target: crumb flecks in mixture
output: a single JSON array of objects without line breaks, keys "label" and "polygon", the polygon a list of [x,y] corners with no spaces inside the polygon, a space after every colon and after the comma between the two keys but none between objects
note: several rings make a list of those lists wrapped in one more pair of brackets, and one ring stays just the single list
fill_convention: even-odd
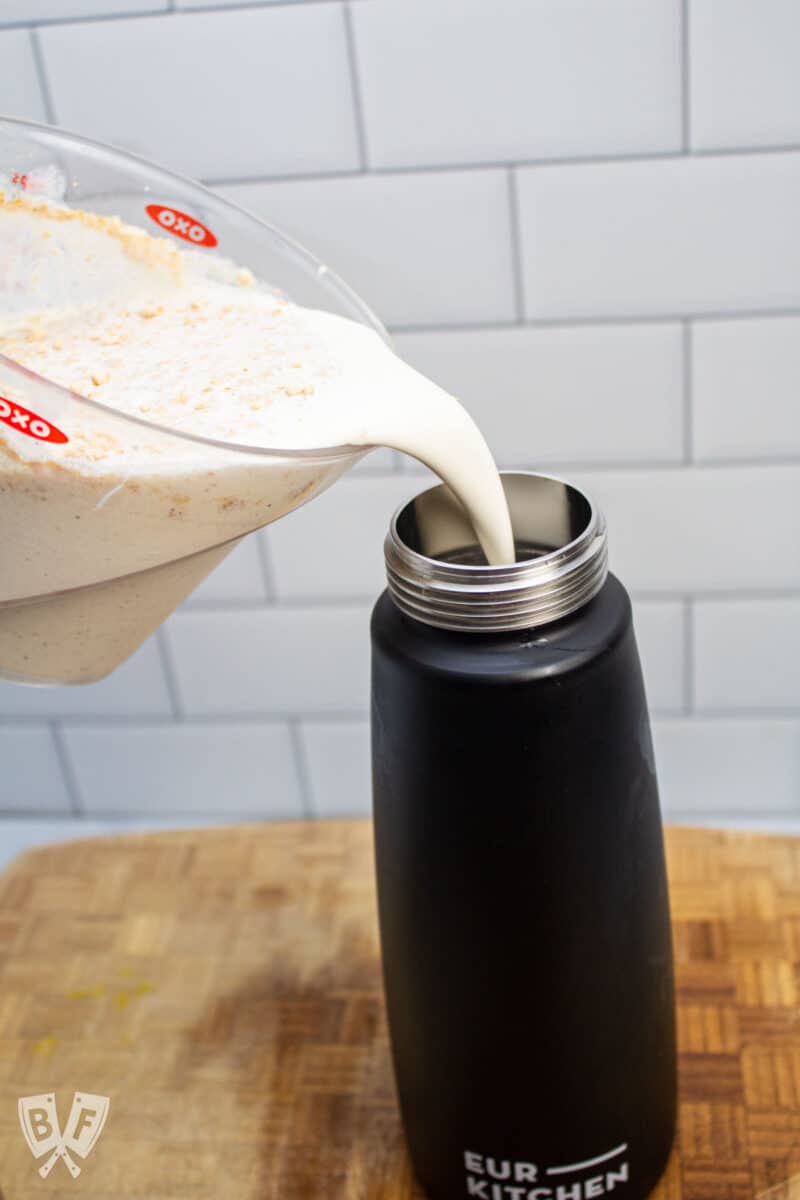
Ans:
[{"label": "crumb flecks in mixture", "polygon": [[[343,443],[342,430],[353,432],[353,398],[363,406],[365,389],[353,375],[353,364],[369,358],[373,342],[386,360],[393,360],[375,334],[352,321],[292,304],[277,292],[257,283],[251,271],[215,255],[181,249],[113,217],[69,210],[21,196],[10,198],[0,194],[0,352],[45,378],[112,409],[182,433],[244,445],[268,448],[334,446]],[[77,406],[70,413],[69,437],[74,446],[60,458],[77,458],[76,449],[87,447],[86,465],[101,463],[103,446],[95,434],[96,415]],[[18,453],[40,459],[43,448],[22,446]]]},{"label": "crumb flecks in mixture", "polygon": [[[354,459],[349,454],[283,455],[279,451],[384,444],[412,454],[435,470],[462,499],[493,562],[513,559],[510,524],[492,456],[474,423],[453,398],[404,364],[373,330],[346,317],[298,306],[231,261],[199,249],[183,249],[110,216],[73,212],[43,201],[0,199],[0,354],[95,404],[60,393],[43,415],[69,439],[64,445],[37,440],[0,422],[0,489],[14,499],[4,506],[4,534],[0,541],[0,672],[29,678],[88,679],[104,674],[148,634],[241,536],[295,509],[334,481]],[[37,413],[38,386],[3,363],[2,394]],[[131,601],[121,627],[119,596]],[[248,448],[278,451],[271,454],[241,453]],[[30,610],[14,607],[31,597]],[[51,660],[58,642],[59,666]]]},{"label": "crumb flecks in mixture", "polygon": [[39,220],[51,223],[36,226],[36,234],[42,241],[52,243],[48,248],[51,252],[58,223],[75,223],[83,228],[100,234],[104,238],[115,239],[124,253],[132,260],[154,269],[166,267],[177,281],[182,275],[181,252],[165,239],[152,237],[143,230],[125,223],[118,216],[106,216],[50,203],[46,200],[19,193],[10,195],[0,186],[0,209],[6,216],[19,214],[24,218],[33,215]]},{"label": "crumb flecks in mixture", "polygon": [[240,299],[225,286],[205,283],[177,290],[167,299],[134,307],[120,304],[85,305],[68,312],[22,314],[0,320],[0,352],[43,376],[127,415],[146,415],[148,420],[176,430],[210,438],[227,440],[254,445],[281,445],[277,431],[297,422],[288,411],[276,412],[275,404],[287,409],[290,398],[313,396],[335,382],[336,366],[319,340],[313,352],[306,352],[299,368],[295,366],[298,343],[308,338],[304,311],[287,305],[274,317],[272,296],[249,291]]}]

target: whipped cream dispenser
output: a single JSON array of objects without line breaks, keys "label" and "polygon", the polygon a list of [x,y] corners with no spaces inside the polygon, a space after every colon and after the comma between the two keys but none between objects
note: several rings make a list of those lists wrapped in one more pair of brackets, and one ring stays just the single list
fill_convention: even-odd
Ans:
[{"label": "whipped cream dispenser", "polygon": [[672,952],[661,821],[647,708],[627,592],[607,568],[606,528],[602,514],[577,488],[535,473],[503,474],[519,560],[507,567],[487,567],[461,509],[444,486],[425,491],[396,515],[385,543],[388,584],[373,613],[372,717],[375,839],[382,955],[396,1081],[412,1164],[430,1200],[579,1200],[611,1194],[643,1200],[665,1167],[674,1134],[676,1095]]}]

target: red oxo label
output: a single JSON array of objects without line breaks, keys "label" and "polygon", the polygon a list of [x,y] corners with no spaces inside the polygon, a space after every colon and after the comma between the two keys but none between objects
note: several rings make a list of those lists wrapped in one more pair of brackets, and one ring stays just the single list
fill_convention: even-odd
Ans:
[{"label": "red oxo label", "polygon": [[217,245],[217,238],[205,225],[177,209],[157,204],[146,205],[146,212],[151,219],[164,229],[179,237],[196,245],[201,246],[213,247]]},{"label": "red oxo label", "polygon": [[41,417],[27,409],[0,396],[0,421],[14,429],[40,441],[61,444],[68,442],[68,437],[55,426]]}]

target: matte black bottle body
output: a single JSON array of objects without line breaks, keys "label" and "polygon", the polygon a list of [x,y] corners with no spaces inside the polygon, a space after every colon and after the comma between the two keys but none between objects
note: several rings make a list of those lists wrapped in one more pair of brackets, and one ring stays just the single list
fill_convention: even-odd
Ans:
[{"label": "matte black bottle body", "polygon": [[573,615],[530,632],[459,633],[433,628],[403,614],[385,592],[373,611],[372,715],[376,862],[384,974],[398,1092],[412,1160],[431,1200],[453,1200],[469,1195],[501,1200],[572,1200],[607,1194],[643,1198],[656,1182],[669,1153],[675,1122],[675,1053],[671,942],[661,826],[647,710],[627,593],[610,575],[598,595]]}]

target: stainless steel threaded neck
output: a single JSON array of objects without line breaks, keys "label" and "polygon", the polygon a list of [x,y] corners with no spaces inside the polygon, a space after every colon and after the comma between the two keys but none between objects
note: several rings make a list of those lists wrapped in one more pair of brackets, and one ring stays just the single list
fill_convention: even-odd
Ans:
[{"label": "stainless steel threaded neck", "polygon": [[398,510],[392,521],[384,546],[389,592],[395,604],[408,616],[438,628],[471,632],[510,631],[538,627],[562,618],[586,604],[602,587],[608,572],[606,526],[601,511],[576,487],[554,477],[524,472],[505,472],[500,474],[511,514],[518,561],[512,565],[489,566],[476,543],[474,533],[461,505],[443,484],[427,490]]}]

